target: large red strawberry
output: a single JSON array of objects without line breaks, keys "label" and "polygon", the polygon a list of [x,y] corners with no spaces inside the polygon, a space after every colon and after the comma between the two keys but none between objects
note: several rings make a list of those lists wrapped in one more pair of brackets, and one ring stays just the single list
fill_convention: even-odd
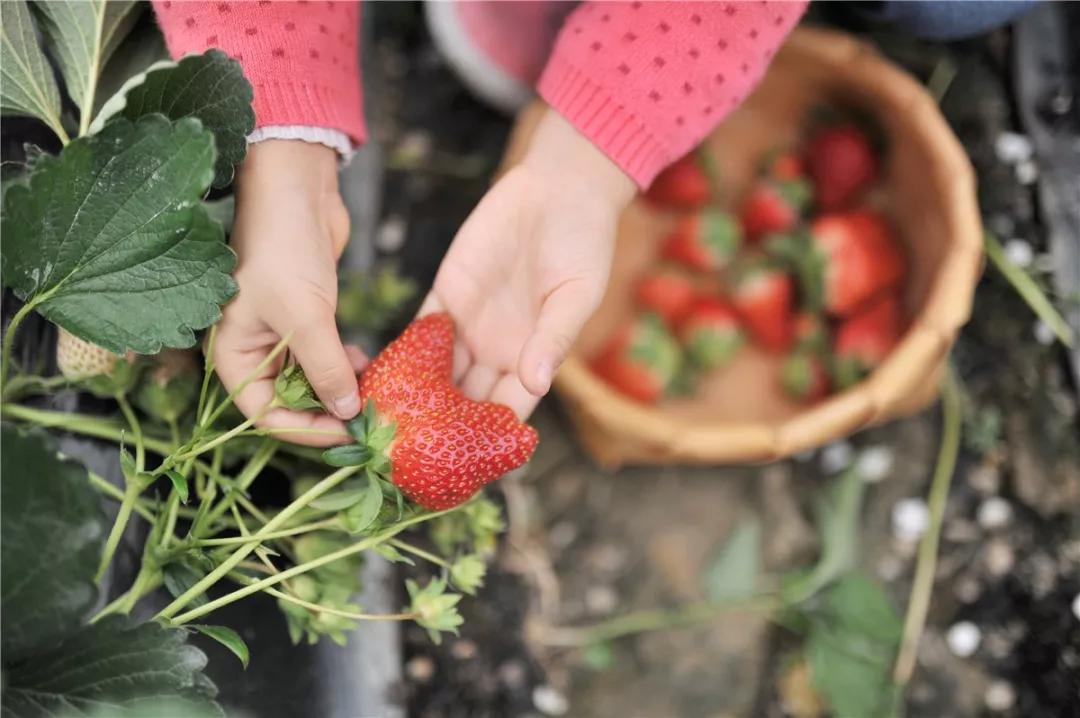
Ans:
[{"label": "large red strawberry", "polygon": [[843,124],[823,129],[813,136],[806,148],[806,168],[814,183],[815,199],[820,210],[833,211],[850,205],[856,200],[864,189],[878,177],[879,163],[874,148],[864,132],[853,124]]},{"label": "large red strawberry", "polygon": [[819,353],[803,349],[795,349],[785,360],[781,369],[781,381],[783,389],[788,395],[797,400],[807,402],[815,401],[824,397],[830,392],[832,383],[827,364]]},{"label": "large red strawberry", "polygon": [[657,176],[645,194],[646,198],[656,204],[688,211],[699,209],[709,203],[714,194],[713,181],[705,164],[708,160],[702,150],[691,153],[669,166]]},{"label": "large red strawberry", "polygon": [[655,403],[674,385],[682,367],[682,353],[678,344],[666,329],[658,316],[647,313],[639,316],[615,333],[591,364],[594,373],[620,392],[643,403]]},{"label": "large red strawberry", "polygon": [[[435,511],[453,507],[468,499],[485,484],[528,461],[539,438],[533,428],[519,421],[509,407],[489,402],[479,402],[466,398],[453,386],[451,378],[454,326],[448,314],[433,314],[417,320],[371,362],[361,378],[359,388],[361,402],[367,407],[365,415],[374,410],[374,419],[357,438],[367,442],[368,448],[388,459],[389,477],[410,500]],[[385,464],[372,459],[369,467]]]},{"label": "large red strawberry", "polygon": [[694,304],[679,327],[678,336],[686,350],[688,358],[696,368],[707,371],[721,367],[734,357],[744,340],[738,316],[732,307],[721,299],[710,297],[703,297]]},{"label": "large red strawberry", "polygon": [[837,386],[842,389],[852,386],[883,361],[898,343],[904,328],[904,322],[899,297],[895,294],[889,294],[874,301],[841,323],[837,329],[834,342],[833,377]]},{"label": "large red strawberry", "polygon": [[812,222],[809,232],[772,237],[768,242],[767,251],[790,266],[798,275],[805,305],[814,310],[823,310],[835,316],[847,316],[875,297],[900,287],[906,272],[906,263],[902,249],[888,221],[879,213],[869,210],[860,210],[839,214],[824,215]]},{"label": "large red strawberry", "polygon": [[726,212],[716,209],[706,209],[699,213],[683,218],[673,232],[666,240],[662,248],[663,257],[700,271],[711,272],[722,269],[728,265],[734,257],[742,241],[742,234],[738,223]]},{"label": "large red strawberry", "polygon": [[769,262],[753,261],[743,268],[730,290],[732,303],[742,320],[747,331],[759,346],[773,352],[784,352],[791,346],[793,335],[793,317],[794,287],[790,276]]},{"label": "large red strawberry", "polygon": [[697,289],[691,277],[684,272],[672,267],[662,267],[646,274],[638,281],[636,288],[636,299],[643,309],[653,312],[662,317],[672,328],[678,324],[694,304],[697,294]]},{"label": "large red strawberry", "polygon": [[761,179],[754,185],[744,200],[740,212],[743,230],[749,240],[754,241],[766,235],[791,230],[798,222],[809,204],[811,195],[810,185],[802,179],[779,180],[775,179]]}]

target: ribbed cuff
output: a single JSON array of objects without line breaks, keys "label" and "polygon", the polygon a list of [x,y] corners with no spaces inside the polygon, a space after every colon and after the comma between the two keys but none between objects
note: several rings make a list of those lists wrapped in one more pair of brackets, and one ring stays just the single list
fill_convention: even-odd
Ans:
[{"label": "ribbed cuff", "polygon": [[587,137],[642,188],[646,188],[663,168],[677,159],[647,127],[633,114],[629,112],[603,87],[592,80],[589,76],[558,56],[550,60],[536,88],[543,99]]},{"label": "ribbed cuff", "polygon": [[300,125],[326,127],[345,132],[355,145],[362,145],[367,137],[361,99],[357,98],[342,97],[340,93],[328,87],[302,82],[256,82],[254,86],[255,94],[256,127],[279,125]]}]

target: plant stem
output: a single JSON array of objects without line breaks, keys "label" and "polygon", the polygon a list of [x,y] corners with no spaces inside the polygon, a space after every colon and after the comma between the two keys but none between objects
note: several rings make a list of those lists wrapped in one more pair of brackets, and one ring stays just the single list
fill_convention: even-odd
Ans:
[{"label": "plant stem", "polygon": [[141,425],[130,404],[126,399],[123,394],[116,394],[115,399],[134,436],[136,452],[136,473],[142,473],[145,468],[145,449],[142,432]]},{"label": "plant stem", "polygon": [[27,315],[33,311],[37,303],[32,301],[23,305],[15,314],[10,321],[3,338],[2,349],[0,352],[0,386],[6,386],[14,343],[15,336],[18,328]]},{"label": "plant stem", "polygon": [[[97,438],[109,440],[119,443],[125,430],[118,423],[111,419],[89,415],[37,409],[16,404],[2,404],[0,408],[0,413],[7,419],[13,419],[35,424],[45,428],[55,428]],[[172,451],[168,442],[145,436],[142,443],[146,449],[162,456],[168,456]]]},{"label": "plant stem", "polygon": [[[265,592],[287,602],[306,608],[314,613],[322,613],[357,620],[414,620],[419,614],[407,612],[392,614],[368,614],[342,610],[307,601],[272,588],[266,588]],[[249,585],[258,580],[241,574],[230,574],[230,578],[242,584]]]},{"label": "plant stem", "polygon": [[[239,494],[248,489],[277,451],[277,443],[269,440],[262,443],[235,479],[235,490],[227,495],[208,512],[205,525],[213,525],[229,508]],[[194,535],[200,536],[199,527],[195,527]]]},{"label": "plant stem", "polygon": [[1073,348],[1075,339],[1072,329],[1029,275],[1010,261],[1006,255],[1003,247],[994,235],[988,232],[983,236],[986,254],[994,265],[1035,314],[1048,326],[1066,347]]},{"label": "plant stem", "polygon": [[[254,593],[264,590],[281,582],[315,569],[326,564],[371,548],[391,538],[409,526],[429,520],[445,514],[456,509],[449,509],[441,511],[426,513],[403,521],[373,536],[368,537],[356,543],[294,567],[280,573],[258,581],[175,617],[172,622],[175,625],[183,624]],[[168,618],[164,611],[157,616]]]},{"label": "plant stem", "polygon": [[[118,501],[122,501],[124,497],[124,492],[106,479],[92,472],[88,472],[88,476],[91,483],[101,492]],[[156,520],[156,516],[141,501],[137,501],[132,509],[152,525]]]},{"label": "plant stem", "polygon": [[[335,517],[269,533],[262,536],[263,541],[279,539],[313,531],[340,526],[336,517]],[[237,536],[231,537],[191,540],[190,545],[198,547],[215,546],[225,546],[243,544],[252,541],[250,537]]]},{"label": "plant stem", "polygon": [[750,610],[771,613],[781,606],[773,595],[765,594],[727,601],[693,603],[673,610],[656,609],[633,612],[587,627],[554,629],[540,639],[545,645],[561,647],[585,646],[631,635],[664,629],[686,627],[710,621],[722,613],[734,610]]},{"label": "plant stem", "polygon": [[[204,425],[209,427],[221,415],[234,400],[250,383],[258,378],[261,374],[286,348],[291,337],[291,333],[281,339],[264,359],[260,361],[258,365],[241,380],[226,397],[219,406],[214,409],[210,414]],[[263,413],[277,406],[275,398],[263,409]]]},{"label": "plant stem", "polygon": [[156,579],[146,581],[141,584],[137,580],[128,591],[118,597],[91,618],[89,622],[94,623],[106,616],[118,612],[128,601],[133,606],[144,596],[157,589],[160,584],[160,579]]},{"label": "plant stem", "polygon": [[198,456],[225,443],[240,434],[255,423],[260,416],[250,418],[233,428],[217,436],[213,439],[205,443],[197,445],[184,453],[172,455],[154,473],[159,475],[178,463]]},{"label": "plant stem", "polygon": [[95,583],[101,581],[117,549],[131,514],[141,492],[141,488],[136,477],[125,477],[126,485],[117,515],[111,529],[104,548],[98,570],[95,576]]},{"label": "plant stem", "polygon": [[175,488],[173,488],[170,493],[167,506],[166,523],[164,527],[160,547],[167,550],[174,536],[175,528],[177,520],[179,508],[180,498]]},{"label": "plant stem", "polygon": [[901,642],[893,673],[893,681],[897,689],[896,696],[901,696],[914,671],[918,644],[925,625],[932,593],[943,514],[959,451],[962,417],[959,387],[950,367],[945,377],[942,396],[943,430],[942,439],[928,497],[929,526],[920,543],[914,579],[905,619]]},{"label": "plant stem", "polygon": [[216,568],[158,613],[157,618],[171,618],[196,596],[204,592],[211,586],[230,572],[236,565],[250,554],[263,540],[264,535],[275,532],[293,515],[312,501],[360,470],[361,467],[352,466],[340,469],[325,478],[291,503],[251,537],[251,541],[239,548]]},{"label": "plant stem", "polygon": [[393,546],[444,568],[449,568],[450,564],[447,560],[402,540],[394,539],[388,543]]}]

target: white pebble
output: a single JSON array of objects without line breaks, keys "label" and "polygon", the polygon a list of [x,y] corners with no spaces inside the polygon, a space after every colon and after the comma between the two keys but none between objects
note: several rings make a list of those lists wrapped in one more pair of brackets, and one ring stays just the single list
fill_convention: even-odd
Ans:
[{"label": "white pebble", "polygon": [[604,585],[591,586],[586,590],[584,600],[586,608],[592,615],[603,615],[611,613],[617,607],[619,598],[617,593],[610,586]]},{"label": "white pebble", "polygon": [[1013,164],[1030,159],[1033,154],[1033,146],[1031,141],[1027,136],[1012,132],[1002,132],[995,140],[995,153],[999,160],[1008,164]]},{"label": "white pebble", "polygon": [[1038,166],[1034,161],[1029,159],[1018,163],[1015,168],[1015,174],[1018,182],[1024,186],[1033,184],[1037,181],[1039,174]]},{"label": "white pebble", "polygon": [[946,641],[952,653],[958,657],[964,658],[972,656],[977,650],[981,641],[981,631],[974,623],[964,621],[953,625],[946,634]]},{"label": "white pebble", "polygon": [[876,483],[886,478],[892,469],[894,457],[892,449],[887,446],[873,446],[862,451],[856,461],[857,469],[862,480],[869,483]]},{"label": "white pebble", "polygon": [[920,498],[908,498],[897,502],[892,508],[892,526],[894,536],[902,541],[909,542],[919,539],[929,526],[929,512],[926,502]]},{"label": "white pebble", "polygon": [[1012,708],[1015,703],[1016,695],[1014,688],[1008,682],[1001,680],[996,680],[989,685],[984,698],[986,707],[992,711],[1003,712]]},{"label": "white pebble", "polygon": [[1000,578],[1011,572],[1015,565],[1015,552],[1005,539],[997,538],[987,543],[983,553],[983,559],[986,570],[993,577]]},{"label": "white pebble", "polygon": [[1027,240],[1020,238],[1014,238],[1007,241],[1004,245],[1004,251],[1007,258],[1015,265],[1022,268],[1026,268],[1030,267],[1034,260],[1035,256],[1034,248]]},{"label": "white pebble", "polygon": [[1037,342],[1044,346],[1051,346],[1055,341],[1056,337],[1051,327],[1041,320],[1037,320],[1034,325],[1033,334]]},{"label": "white pebble", "polygon": [[1080,594],[1077,594],[1072,603],[1072,611],[1075,617],[1080,621]]},{"label": "white pebble", "polygon": [[533,690],[532,697],[533,703],[537,710],[546,715],[553,716],[560,716],[566,714],[569,708],[568,702],[564,695],[549,685],[540,685]]},{"label": "white pebble", "polygon": [[993,530],[1006,527],[1011,521],[1013,511],[1011,505],[1007,500],[996,496],[985,499],[980,505],[977,514],[977,521],[984,530]]},{"label": "white pebble", "polygon": [[394,215],[387,218],[378,228],[376,234],[375,243],[378,250],[388,253],[396,253],[405,244],[407,224],[402,217]]},{"label": "white pebble", "polygon": [[852,463],[854,456],[854,450],[851,444],[845,441],[838,441],[827,445],[821,450],[820,463],[821,469],[828,474],[836,474],[848,468]]}]

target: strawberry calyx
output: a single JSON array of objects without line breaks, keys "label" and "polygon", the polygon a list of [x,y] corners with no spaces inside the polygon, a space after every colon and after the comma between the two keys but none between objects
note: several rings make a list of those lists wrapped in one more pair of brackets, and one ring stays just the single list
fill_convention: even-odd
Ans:
[{"label": "strawberry calyx", "polygon": [[772,235],[768,239],[765,246],[765,252],[796,277],[803,303],[806,309],[815,313],[823,311],[825,304],[825,291],[826,257],[815,246],[810,234],[804,230],[798,230],[789,233]]},{"label": "strawberry calyx", "polygon": [[384,422],[380,420],[374,400],[368,400],[362,412],[353,419],[346,423],[346,429],[355,443],[331,447],[323,452],[323,459],[327,464],[338,467],[361,466],[380,477],[389,480],[391,476],[390,448],[397,434],[397,422]]}]

